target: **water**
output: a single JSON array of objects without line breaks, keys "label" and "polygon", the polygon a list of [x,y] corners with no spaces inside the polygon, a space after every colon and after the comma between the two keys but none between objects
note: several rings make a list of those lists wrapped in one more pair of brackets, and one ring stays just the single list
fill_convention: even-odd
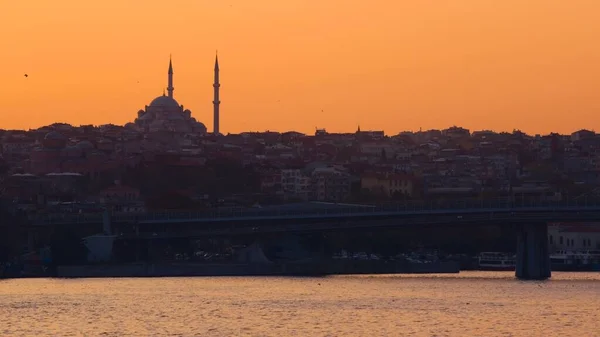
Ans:
[{"label": "water", "polygon": [[0,336],[391,336],[600,336],[600,273],[554,273],[552,280],[544,282],[523,282],[515,280],[512,273],[465,272],[458,275],[421,276],[415,275],[341,276],[321,278],[271,278],[265,277],[217,278],[75,279],[69,280],[47,279],[0,280]]}]

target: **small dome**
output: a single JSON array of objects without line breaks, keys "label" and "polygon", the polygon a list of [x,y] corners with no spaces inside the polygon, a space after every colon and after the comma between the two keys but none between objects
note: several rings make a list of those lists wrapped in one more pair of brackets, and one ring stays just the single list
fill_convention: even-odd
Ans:
[{"label": "small dome", "polygon": [[88,149],[93,149],[94,147],[94,146],[91,142],[87,141],[81,141],[75,146],[78,148],[83,150]]},{"label": "small dome", "polygon": [[157,120],[155,120],[151,122],[150,125],[151,128],[156,128],[158,129],[163,128],[164,124],[163,121]]},{"label": "small dome", "polygon": [[207,128],[206,127],[203,123],[199,122],[195,122],[197,123],[194,123],[194,128],[196,132],[205,133],[207,132]]},{"label": "small dome", "polygon": [[138,117],[138,119],[143,120],[149,120],[153,119],[153,114],[149,112],[146,112],[142,114]]},{"label": "small dome", "polygon": [[81,153],[82,151],[82,149],[76,145],[74,146],[68,146],[64,148],[64,150],[71,154],[74,153]]},{"label": "small dome", "polygon": [[156,98],[151,102],[149,106],[152,107],[163,107],[178,108],[180,107],[177,101],[167,96],[163,95]]},{"label": "small dome", "polygon": [[61,133],[54,131],[47,133],[44,138],[46,140],[65,140],[65,138]]},{"label": "small dome", "polygon": [[184,116],[180,113],[170,113],[168,116],[168,120],[183,120],[184,118]]}]

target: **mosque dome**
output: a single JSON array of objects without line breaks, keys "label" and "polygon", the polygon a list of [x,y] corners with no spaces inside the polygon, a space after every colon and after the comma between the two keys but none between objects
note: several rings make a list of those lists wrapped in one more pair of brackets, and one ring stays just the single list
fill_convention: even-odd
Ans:
[{"label": "mosque dome", "polygon": [[177,101],[170,97],[165,95],[156,98],[151,102],[149,106],[152,107],[162,107],[175,108],[179,108],[179,105]]}]

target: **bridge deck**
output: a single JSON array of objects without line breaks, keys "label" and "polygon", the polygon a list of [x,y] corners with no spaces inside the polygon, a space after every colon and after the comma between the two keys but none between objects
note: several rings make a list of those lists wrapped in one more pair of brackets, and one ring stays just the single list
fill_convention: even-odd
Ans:
[{"label": "bridge deck", "polygon": [[576,200],[557,202],[520,203],[505,201],[464,201],[458,200],[445,203],[406,203],[390,205],[357,205],[316,203],[314,208],[304,207],[297,209],[291,208],[247,208],[221,209],[199,212],[177,212],[133,213],[55,214],[51,214],[31,219],[34,223],[42,225],[81,223],[85,224],[102,223],[103,217],[108,215],[112,223],[189,223],[273,220],[358,218],[371,217],[411,217],[427,215],[452,215],[459,216],[493,214],[512,214],[518,216],[526,216],[526,214],[541,214],[577,212],[600,212],[600,200]]}]

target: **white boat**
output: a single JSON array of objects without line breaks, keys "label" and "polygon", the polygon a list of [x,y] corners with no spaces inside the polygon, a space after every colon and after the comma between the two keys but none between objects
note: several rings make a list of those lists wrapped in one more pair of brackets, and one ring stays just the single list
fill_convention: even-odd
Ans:
[{"label": "white boat", "polygon": [[588,271],[600,269],[600,251],[596,250],[586,251],[569,251],[559,250],[550,255],[551,266],[552,270],[561,271]]},{"label": "white boat", "polygon": [[581,260],[582,264],[600,264],[600,250],[589,250],[587,251],[582,251],[579,256]]},{"label": "white boat", "polygon": [[501,271],[508,271],[515,270],[515,264],[516,258],[514,254],[505,253],[499,252],[483,252],[478,255],[479,267],[480,270]]},{"label": "white boat", "polygon": [[578,262],[578,254],[572,251],[560,250],[550,254],[550,261],[553,267],[567,266],[576,265]]}]

